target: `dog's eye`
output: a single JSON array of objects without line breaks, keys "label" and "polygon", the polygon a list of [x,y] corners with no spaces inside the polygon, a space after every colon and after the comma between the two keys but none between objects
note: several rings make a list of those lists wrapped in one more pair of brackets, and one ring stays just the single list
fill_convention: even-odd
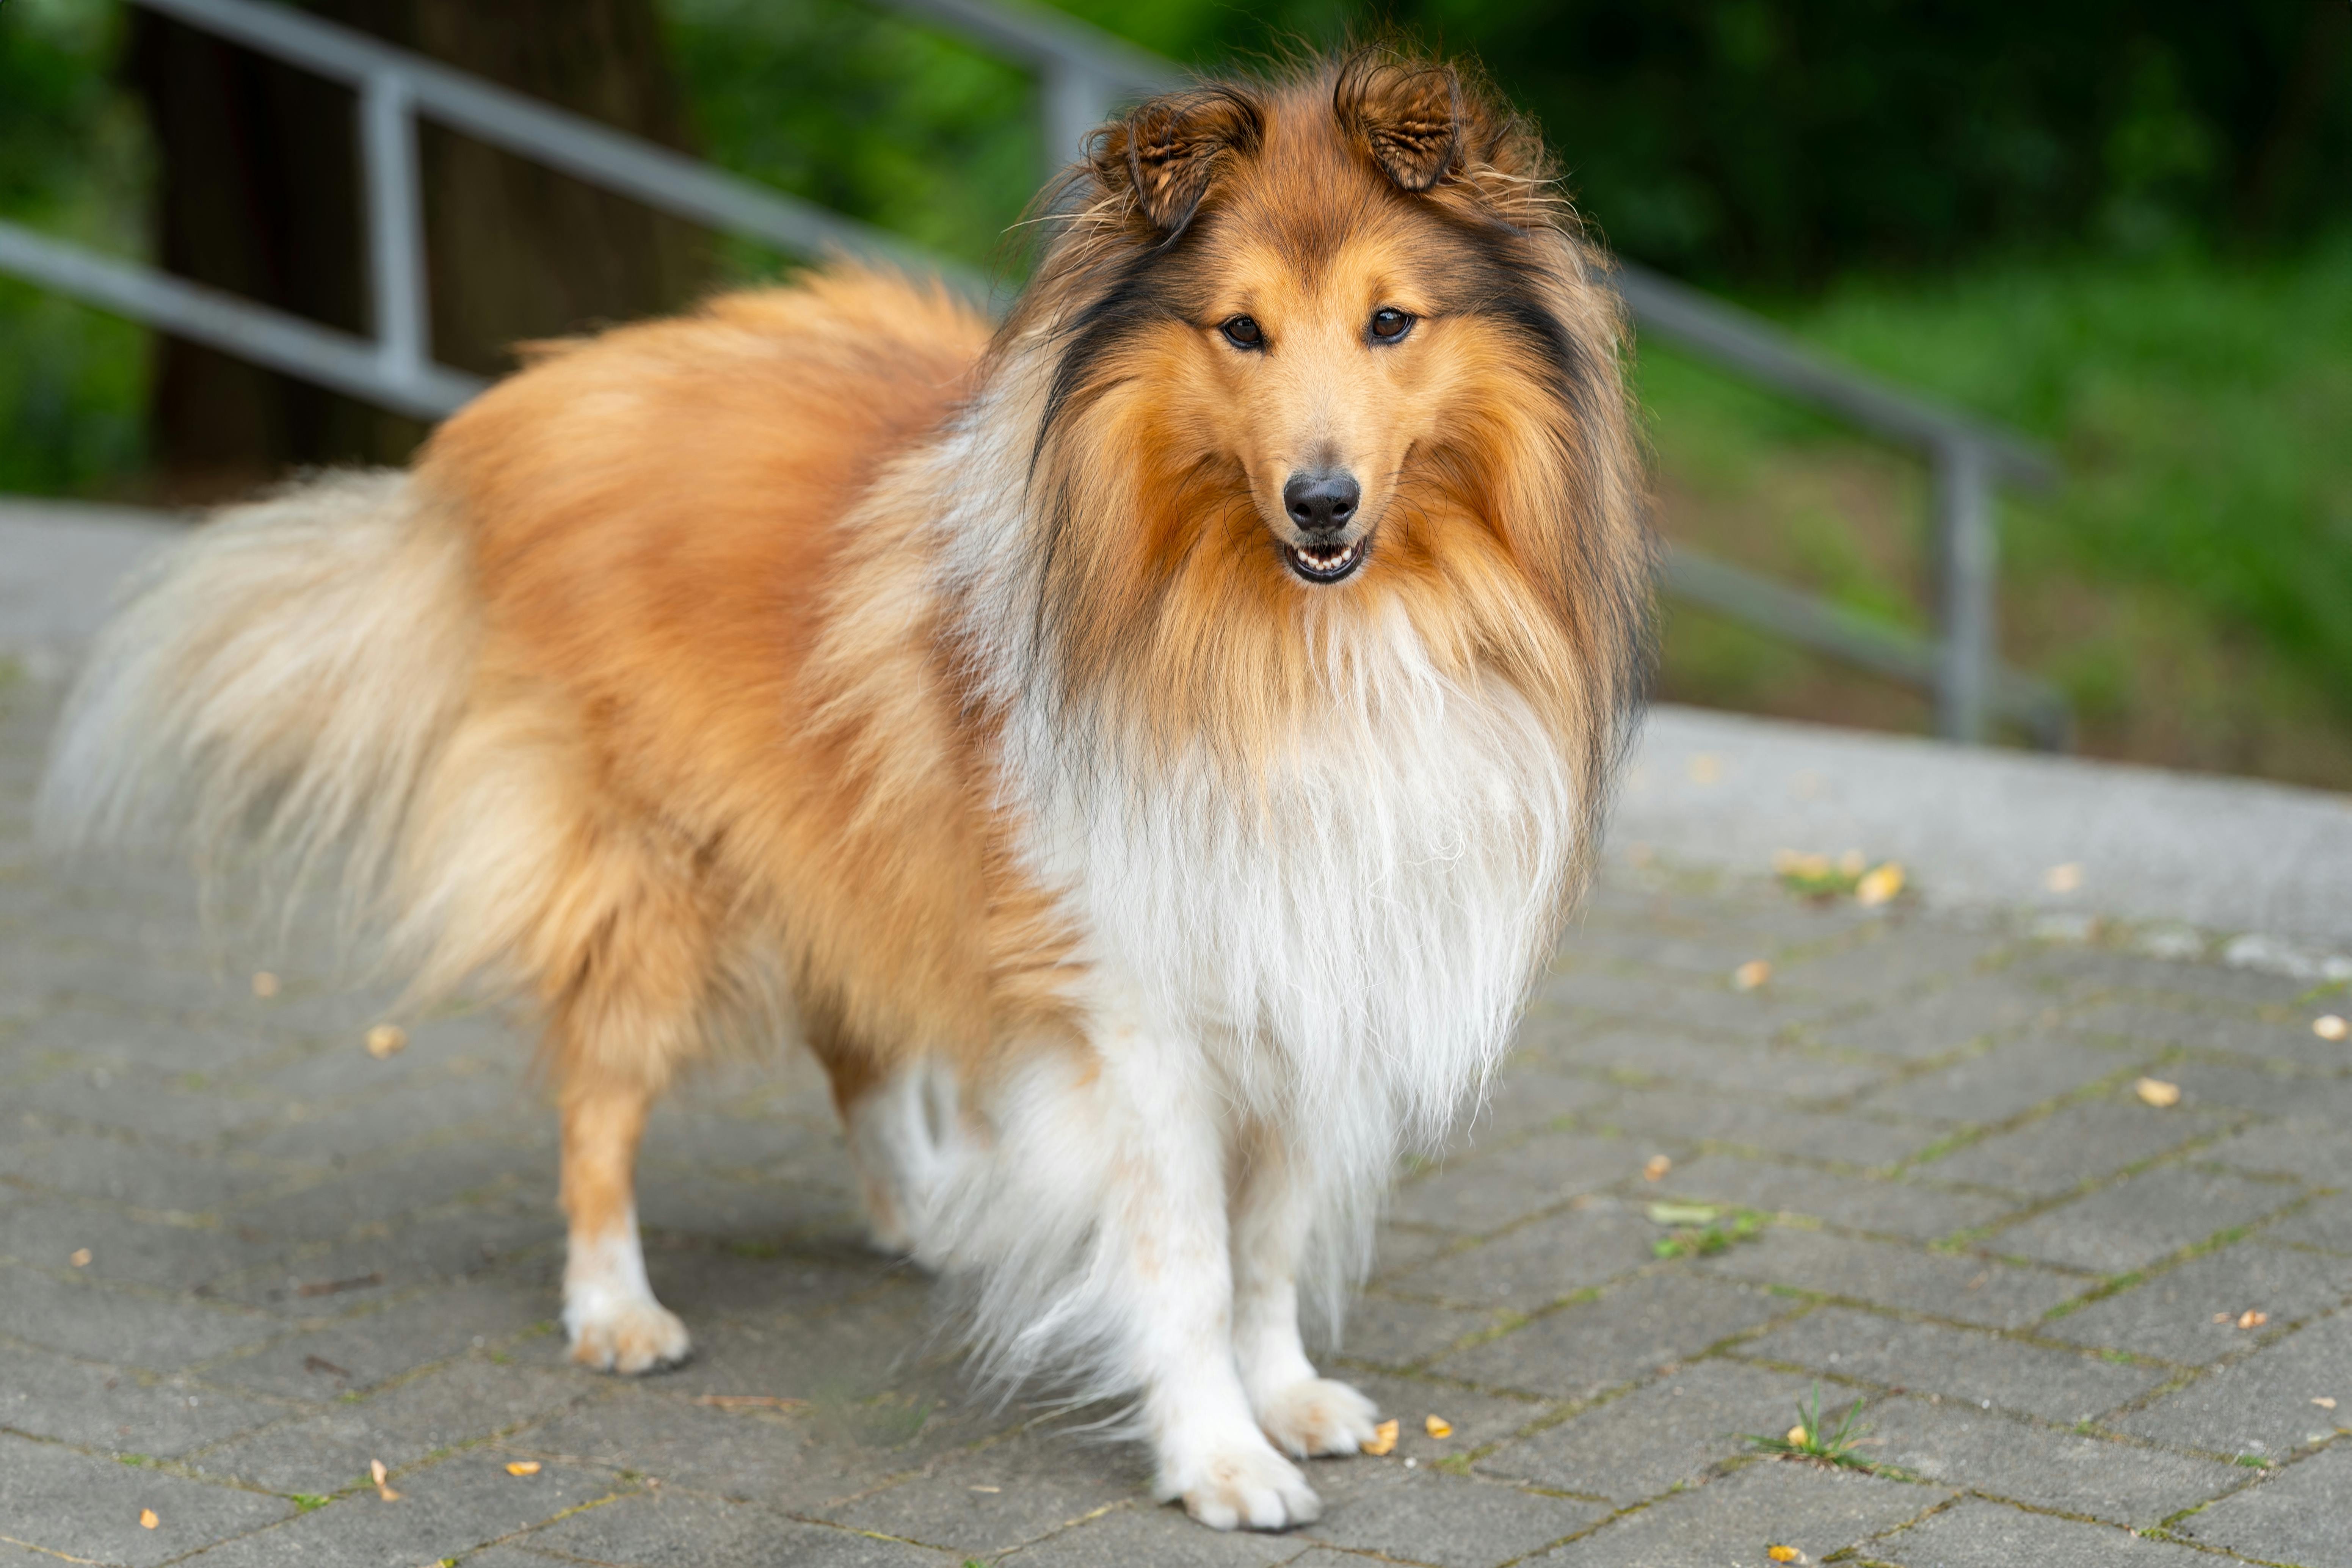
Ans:
[{"label": "dog's eye", "polygon": [[1370,331],[1374,339],[1381,342],[1391,342],[1400,340],[1407,334],[1417,319],[1413,316],[1397,309],[1385,307],[1374,311],[1370,322]]},{"label": "dog's eye", "polygon": [[1248,315],[1237,315],[1222,323],[1221,330],[1225,337],[1237,347],[1254,349],[1263,347],[1263,334],[1259,324]]}]

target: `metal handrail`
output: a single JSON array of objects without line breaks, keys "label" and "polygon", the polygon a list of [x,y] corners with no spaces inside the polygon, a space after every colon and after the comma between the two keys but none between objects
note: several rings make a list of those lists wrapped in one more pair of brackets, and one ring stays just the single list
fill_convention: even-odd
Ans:
[{"label": "metal handrail", "polygon": [[[934,272],[980,300],[989,293],[982,277],[871,226],[351,30],[264,0],[131,0],[150,9],[357,89],[368,219],[373,337],[362,338],[0,220],[0,271],[408,415],[437,419],[486,384],[431,357],[415,124],[420,116],[678,216],[803,254],[835,251]],[[1769,322],[1631,264],[1620,265],[1616,283],[1640,329],[1926,455],[1935,469],[1933,530],[1941,638],[1932,642],[1853,616],[1777,583],[1683,549],[1669,554],[1665,590],[1765,630],[1934,691],[1937,732],[1954,740],[1981,741],[1996,713],[2019,721],[2045,747],[2068,743],[2068,706],[2053,686],[2000,667],[1994,644],[1994,485],[2053,483],[2056,466],[2034,446],[2008,432],[1822,360]],[[1058,169],[1123,100],[1165,89],[1188,79],[1175,66],[1076,19],[1019,0],[880,0],[902,13],[947,27],[1038,70],[1049,166]]]}]

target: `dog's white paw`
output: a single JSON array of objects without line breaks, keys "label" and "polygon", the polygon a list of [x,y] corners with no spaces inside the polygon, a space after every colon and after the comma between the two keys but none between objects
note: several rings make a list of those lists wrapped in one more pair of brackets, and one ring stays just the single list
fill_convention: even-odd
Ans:
[{"label": "dog's white paw", "polygon": [[1330,1379],[1309,1378],[1289,1384],[1262,1403],[1256,1412],[1261,1426],[1276,1447],[1297,1458],[1353,1454],[1374,1438],[1379,1410],[1372,1401],[1348,1384]]},{"label": "dog's white paw", "polygon": [[567,1305],[564,1319],[573,1363],[632,1376],[675,1366],[686,1361],[691,1351],[691,1339],[682,1321],[650,1296],[605,1296],[593,1301]]},{"label": "dog's white paw", "polygon": [[1238,1528],[1276,1531],[1314,1521],[1321,1515],[1321,1501],[1297,1468],[1275,1451],[1256,1431],[1245,1431],[1203,1446],[1198,1451],[1178,1458],[1163,1457],[1157,1493],[1163,1500],[1180,1498],[1192,1517],[1211,1528],[1225,1531]]}]

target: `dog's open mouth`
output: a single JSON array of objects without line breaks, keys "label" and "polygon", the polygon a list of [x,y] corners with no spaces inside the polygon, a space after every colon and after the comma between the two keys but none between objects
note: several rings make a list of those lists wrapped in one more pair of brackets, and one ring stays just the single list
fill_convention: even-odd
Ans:
[{"label": "dog's open mouth", "polygon": [[1345,543],[1285,544],[1283,550],[1287,564],[1296,574],[1309,582],[1319,584],[1336,583],[1350,575],[1360,565],[1366,552],[1367,538]]}]

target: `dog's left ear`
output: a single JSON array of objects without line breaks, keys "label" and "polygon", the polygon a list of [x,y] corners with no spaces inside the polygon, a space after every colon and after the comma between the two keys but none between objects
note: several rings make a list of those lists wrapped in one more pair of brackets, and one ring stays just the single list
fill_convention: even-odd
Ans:
[{"label": "dog's left ear", "polygon": [[1344,68],[1335,89],[1334,108],[1340,123],[1400,189],[1415,193],[1427,191],[1463,164],[1470,128],[1462,81],[1452,66],[1360,57]]}]

